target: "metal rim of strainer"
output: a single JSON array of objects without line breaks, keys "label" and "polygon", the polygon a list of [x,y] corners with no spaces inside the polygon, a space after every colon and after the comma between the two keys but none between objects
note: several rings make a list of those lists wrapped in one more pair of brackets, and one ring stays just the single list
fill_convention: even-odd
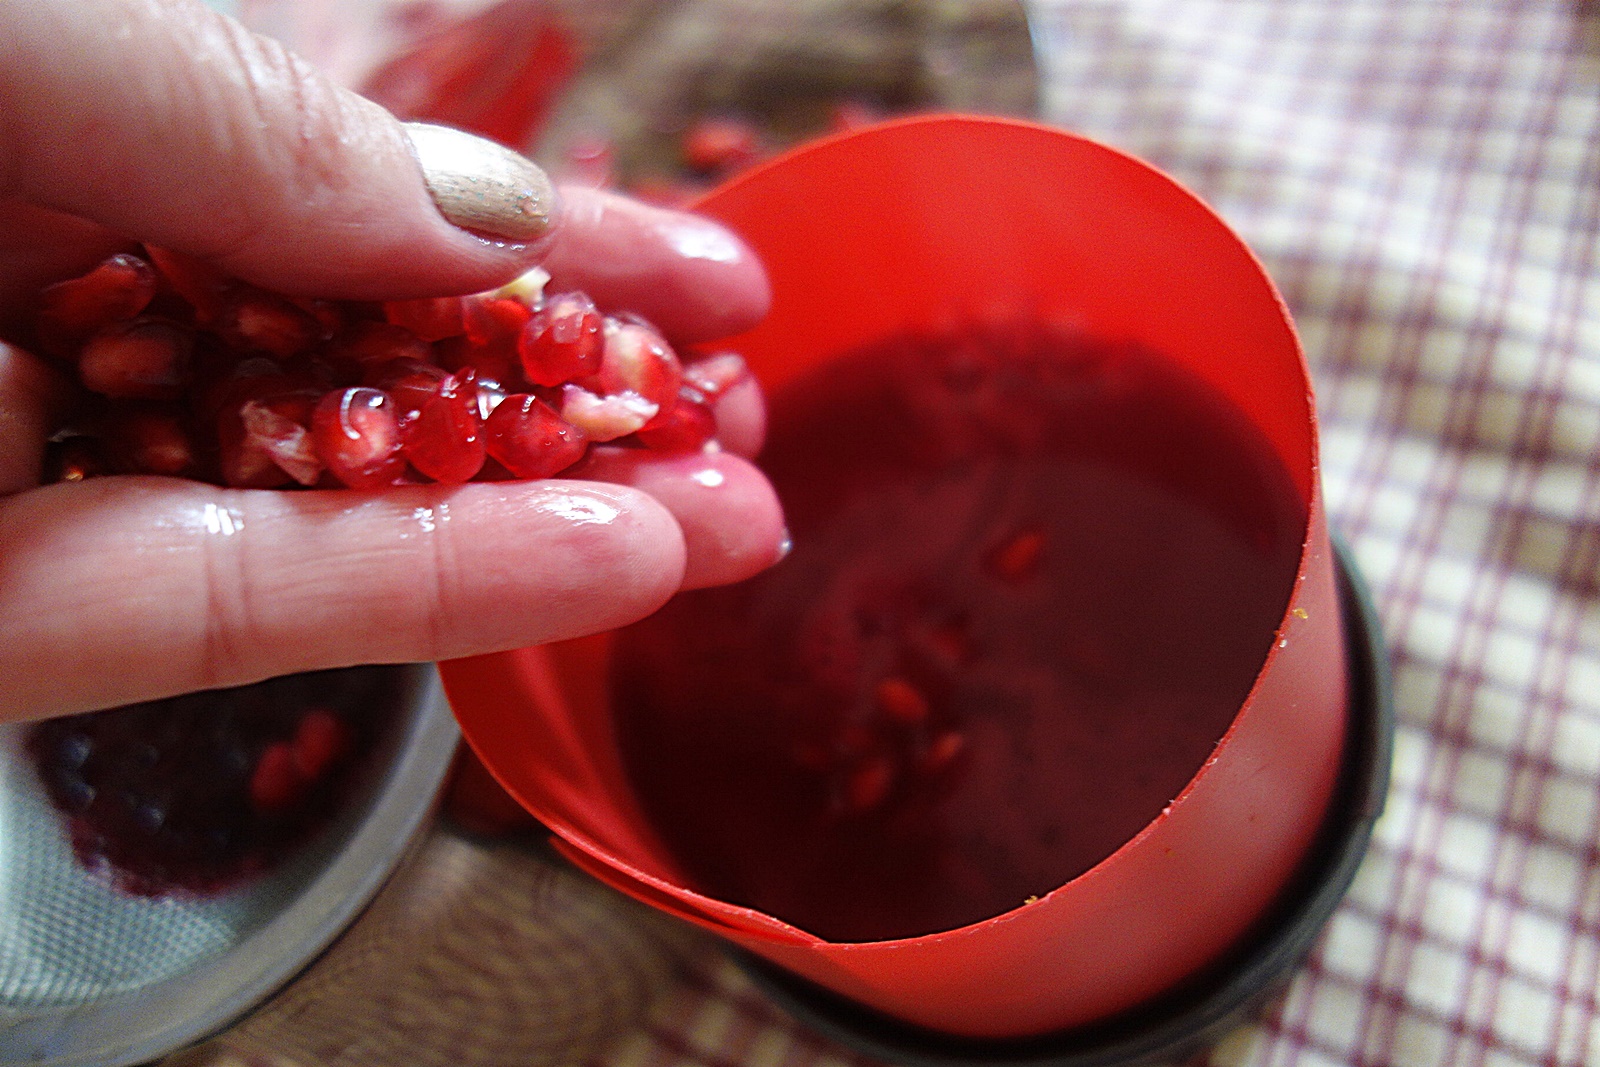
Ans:
[{"label": "metal rim of strainer", "polygon": [[152,1062],[223,1029],[272,996],[326,949],[369,903],[411,849],[434,806],[455,751],[458,732],[432,664],[394,666],[404,677],[404,719],[387,752],[387,765],[367,793],[346,809],[341,818],[306,846],[306,854],[293,864],[282,907],[223,949],[189,969],[133,990],[77,1004],[0,1013],[0,1063],[26,1063],[42,1067],[125,1067]]}]

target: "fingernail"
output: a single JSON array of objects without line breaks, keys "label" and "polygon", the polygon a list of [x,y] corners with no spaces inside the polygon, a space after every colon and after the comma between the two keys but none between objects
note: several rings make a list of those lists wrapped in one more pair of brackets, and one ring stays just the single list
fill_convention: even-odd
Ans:
[{"label": "fingernail", "polygon": [[427,189],[442,215],[452,224],[477,233],[517,241],[532,241],[544,237],[553,228],[557,201],[554,185],[544,171],[521,155],[488,140],[452,128],[422,123],[404,124],[420,164]]}]

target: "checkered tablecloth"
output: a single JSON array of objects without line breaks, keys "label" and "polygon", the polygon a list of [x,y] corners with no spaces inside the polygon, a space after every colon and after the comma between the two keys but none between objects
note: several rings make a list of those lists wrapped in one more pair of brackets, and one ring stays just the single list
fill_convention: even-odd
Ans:
[{"label": "checkered tablecloth", "polygon": [[[1194,1062],[1221,1066],[1600,1064],[1600,229],[1600,9],[1582,0],[1038,0],[1030,8],[1042,68],[1042,116],[1149,159],[1211,202],[1261,256],[1296,317],[1317,387],[1330,514],[1372,588],[1391,651],[1399,723],[1392,793],[1365,865],[1308,962],[1270,1012]],[[410,1039],[414,1062],[587,1063],[599,1067],[831,1067],[868,1062],[789,1019],[697,936],[661,932],[630,905],[608,898],[594,904],[612,927],[651,933],[608,964],[584,960],[595,940],[581,935],[541,950],[565,990],[561,1019],[603,1008],[614,1014],[575,1037],[478,1059],[426,1052],[426,1034]],[[277,1016],[231,1037],[236,1054],[308,1064],[400,1063],[332,1044],[310,1054]],[[461,1018],[550,1029],[508,980],[488,983],[497,1010],[453,992]],[[622,1002],[570,977],[601,973],[604,964],[648,991]],[[456,947],[451,958],[469,970],[478,956]]]}]

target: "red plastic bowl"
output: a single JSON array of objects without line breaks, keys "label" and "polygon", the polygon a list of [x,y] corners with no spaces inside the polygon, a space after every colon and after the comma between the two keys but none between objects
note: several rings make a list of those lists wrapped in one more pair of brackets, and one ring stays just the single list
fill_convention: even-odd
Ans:
[{"label": "red plastic bowl", "polygon": [[1211,758],[1167,809],[1106,860],[1036,902],[960,929],[900,941],[830,944],[768,916],[693,892],[637,811],[613,744],[605,684],[605,637],[445,664],[442,673],[466,737],[506,788],[551,829],[572,861],[620,890],[708,929],[800,976],[904,1022],[964,1037],[1009,1038],[1050,1033],[1098,1021],[1148,1002],[1222,959],[1275,904],[1314,842],[1338,777],[1347,728],[1346,658],[1334,564],[1319,486],[1316,426],[1307,369],[1286,310],[1258,261],[1211,210],[1171,180],[1139,160],[1069,133],[1022,121],[944,115],[903,120],[801,147],[711,193],[699,207],[737,230],[765,260],[776,292],[773,312],[757,329],[733,341],[770,391],[834,355],[950,316],[1031,310],[1102,336],[1132,339],[1180,361],[1230,398],[1265,434],[1303,497],[1308,518],[1299,570],[1276,638],[1247,699]]}]

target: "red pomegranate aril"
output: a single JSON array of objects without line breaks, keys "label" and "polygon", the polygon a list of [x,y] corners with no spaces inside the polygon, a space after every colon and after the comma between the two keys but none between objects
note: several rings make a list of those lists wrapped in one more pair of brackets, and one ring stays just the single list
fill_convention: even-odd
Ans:
[{"label": "red pomegranate aril", "polygon": [[846,777],[841,801],[844,811],[848,814],[861,815],[880,807],[888,797],[896,779],[896,769],[888,757],[881,755],[869,757],[856,766]]},{"label": "red pomegranate aril", "polygon": [[218,310],[213,327],[222,339],[237,350],[261,352],[281,360],[294,356],[325,336],[323,325],[312,315],[285,298],[254,288],[241,288],[228,295]]},{"label": "red pomegranate aril", "polygon": [[403,477],[406,465],[394,403],[387,393],[367,387],[352,387],[325,395],[313,412],[311,429],[316,452],[332,476],[347,487],[362,489],[377,488],[397,484]]},{"label": "red pomegranate aril", "polygon": [[607,396],[631,392],[661,408],[668,408],[676,401],[682,381],[682,367],[674,351],[655,328],[640,320],[608,319],[605,326],[601,362],[598,371],[576,382],[596,395]]},{"label": "red pomegranate aril", "polygon": [[461,335],[446,339],[435,346],[434,360],[451,372],[470,368],[479,374],[504,381],[519,373],[517,345],[522,330],[532,313],[520,300],[487,294],[462,298],[467,330]]},{"label": "red pomegranate aril", "polygon": [[520,381],[521,374],[514,337],[487,344],[479,344],[462,335],[439,342],[434,347],[434,361],[449,372],[471,369],[480,376],[502,381]]},{"label": "red pomegranate aril", "polygon": [[479,294],[461,298],[465,336],[476,345],[513,344],[532,316],[532,311],[520,300],[495,294]]},{"label": "red pomegranate aril", "polygon": [[308,782],[297,766],[293,747],[288,741],[278,741],[270,744],[264,749],[250,777],[248,792],[251,808],[260,815],[285,811],[293,806],[307,790]]},{"label": "red pomegranate aril", "polygon": [[584,456],[587,446],[586,436],[579,428],[568,422],[542,401],[530,394],[514,394],[504,398],[485,421],[484,436],[488,454],[517,478],[532,479],[550,477],[571,466]]},{"label": "red pomegranate aril", "polygon": [[313,708],[305,713],[297,724],[290,748],[295,767],[306,781],[315,782],[348,752],[355,738],[350,727],[329,709]]},{"label": "red pomegranate aril", "polygon": [[40,295],[36,331],[41,347],[49,354],[63,356],[86,338],[112,323],[134,318],[146,309],[156,291],[156,274],[148,262],[129,254],[116,254],[85,275],[48,286]]},{"label": "red pomegranate aril", "polygon": [[347,319],[344,307],[340,302],[326,299],[298,297],[287,297],[290,303],[311,317],[317,324],[320,338],[326,339],[335,337],[346,327]]},{"label": "red pomegranate aril", "polygon": [[[312,473],[309,481],[302,481],[310,463],[322,469],[311,442],[303,436],[318,395],[302,389],[297,381],[282,376],[246,382],[254,388],[241,394],[217,417],[217,436],[221,481],[226,485],[238,488],[276,488],[297,480],[302,484],[313,484],[318,476]],[[291,466],[299,471],[300,476],[290,473]]]},{"label": "red pomegranate aril", "polygon": [[180,419],[170,412],[134,409],[112,414],[104,437],[113,447],[127,469],[132,472],[174,476],[189,473],[197,467],[193,444]]},{"label": "red pomegranate aril", "polygon": [[1017,533],[992,551],[986,561],[986,566],[990,573],[1003,581],[1011,583],[1021,582],[1036,571],[1045,543],[1044,531],[1037,529],[1028,529]]},{"label": "red pomegranate aril", "polygon": [[383,306],[384,315],[388,322],[404,327],[425,342],[435,342],[464,333],[466,328],[463,315],[462,298],[457,296],[386,302]]},{"label": "red pomegranate aril", "polygon": [[508,390],[498,381],[492,378],[480,375],[478,379],[478,406],[480,415],[485,421],[508,395]]},{"label": "red pomegranate aril", "polygon": [[676,404],[671,408],[659,414],[635,433],[639,441],[652,450],[673,453],[697,451],[715,436],[716,426],[714,415],[707,405],[694,398],[681,395]]},{"label": "red pomegranate aril", "polygon": [[182,394],[193,344],[193,334],[184,327],[162,320],[147,318],[112,324],[100,330],[85,343],[79,355],[79,378],[87,389],[115,399],[175,399]]},{"label": "red pomegranate aril", "polygon": [[684,364],[682,370],[684,385],[696,391],[705,402],[713,402],[735,385],[751,377],[751,371],[742,356],[731,352],[722,352]]},{"label": "red pomegranate aril", "polygon": [[304,374],[290,374],[277,362],[265,357],[255,357],[242,361],[234,367],[231,376],[215,382],[196,398],[192,392],[189,399],[197,401],[197,412],[203,419],[209,414],[221,433],[226,433],[222,416],[236,412],[246,400],[276,401],[283,400],[293,406],[281,408],[282,412],[309,426],[310,410],[329,389]]},{"label": "red pomegranate aril", "polygon": [[763,155],[762,137],[755,123],[735,116],[714,116],[699,119],[685,132],[682,142],[682,153],[685,164],[692,169],[703,173],[735,171],[757,162]]},{"label": "red pomegranate aril", "polygon": [[251,400],[242,405],[240,417],[247,440],[277,467],[303,486],[315,485],[321,477],[323,464],[316,454],[310,432],[300,422],[264,403]]},{"label": "red pomegranate aril", "polygon": [[205,326],[213,321],[222,306],[224,299],[236,283],[209,263],[192,256],[156,246],[145,245],[145,250],[159,277],[173,293],[193,310],[197,322]]},{"label": "red pomegranate aril", "polygon": [[926,696],[907,680],[897,677],[887,677],[878,683],[874,691],[874,701],[878,709],[891,720],[905,726],[919,725],[927,720],[930,709]]},{"label": "red pomegranate aril", "polygon": [[364,383],[388,393],[395,403],[398,417],[403,417],[418,410],[438,393],[443,383],[451,377],[450,373],[437,365],[407,358],[392,361],[377,367]]},{"label": "red pomegranate aril", "polygon": [[551,387],[595,373],[600,369],[604,337],[604,319],[590,298],[582,292],[569,292],[554,295],[534,313],[522,330],[517,344],[521,366],[527,380],[532,384]]},{"label": "red pomegranate aril", "polygon": [[925,776],[930,777],[940,774],[950,768],[965,749],[967,744],[967,736],[957,731],[947,731],[934,737],[917,761],[917,771]]},{"label": "red pomegranate aril", "polygon": [[561,417],[581,429],[588,439],[601,442],[614,440],[637,432],[659,413],[659,406],[631,391],[599,396],[579,386],[570,384],[563,387],[561,395]]},{"label": "red pomegranate aril", "polygon": [[389,362],[405,359],[427,364],[432,358],[431,346],[406,327],[392,323],[364,320],[352,324],[328,345],[329,356],[350,360],[364,368],[364,372]]},{"label": "red pomegranate aril", "polygon": [[416,470],[437,482],[454,484],[467,481],[479,472],[485,462],[486,450],[476,377],[470,370],[446,377],[440,384],[437,393],[423,402],[416,411],[405,416],[400,423],[403,453]]},{"label": "red pomegranate aril", "polygon": [[110,473],[110,466],[104,453],[106,442],[97,437],[73,435],[60,440],[53,440],[47,445],[42,472],[43,483],[76,482]]}]

